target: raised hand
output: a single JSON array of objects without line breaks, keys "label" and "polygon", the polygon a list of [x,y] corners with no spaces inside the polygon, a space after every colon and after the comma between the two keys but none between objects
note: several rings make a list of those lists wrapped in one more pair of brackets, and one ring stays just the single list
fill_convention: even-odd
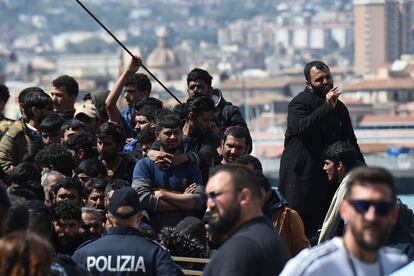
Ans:
[{"label": "raised hand", "polygon": [[138,56],[134,56],[129,62],[127,66],[127,71],[132,74],[137,72],[141,66],[142,65],[142,61],[140,57]]},{"label": "raised hand", "polygon": [[337,86],[336,86],[333,88],[326,94],[325,99],[327,104],[333,109],[334,109],[337,103],[338,99],[338,97],[344,92]]}]

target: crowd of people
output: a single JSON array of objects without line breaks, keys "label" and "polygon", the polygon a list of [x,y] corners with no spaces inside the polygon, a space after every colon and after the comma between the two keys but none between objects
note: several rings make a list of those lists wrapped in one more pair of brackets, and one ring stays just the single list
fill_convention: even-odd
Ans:
[{"label": "crowd of people", "polygon": [[[20,92],[18,99],[21,118],[14,120],[4,117],[3,110],[11,94],[5,85],[0,85],[0,275],[180,275],[189,270],[203,271],[203,275],[375,275],[408,275],[414,271],[409,262],[414,259],[414,229],[413,212],[397,199],[394,177],[386,169],[367,166],[357,143],[347,108],[338,98],[343,93],[333,82],[329,67],[319,60],[306,64],[304,71],[306,87],[289,104],[284,149],[280,167],[279,188],[273,187],[265,175],[260,160],[252,155],[252,137],[238,107],[225,100],[221,91],[212,87],[212,76],[206,71],[195,67],[187,76],[188,99],[170,110],[159,100],[151,96],[151,82],[145,74],[137,73],[142,63],[140,57],[133,57],[111,90],[91,92],[78,100],[79,86],[73,77],[64,75],[53,80],[50,95],[38,87],[29,87]],[[188,263],[173,261],[172,256],[210,259],[206,266],[196,261]],[[117,103],[122,95],[129,105],[120,111]]]}]

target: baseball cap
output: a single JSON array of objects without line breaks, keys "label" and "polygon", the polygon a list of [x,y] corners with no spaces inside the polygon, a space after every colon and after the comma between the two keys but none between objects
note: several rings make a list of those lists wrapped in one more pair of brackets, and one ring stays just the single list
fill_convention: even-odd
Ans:
[{"label": "baseball cap", "polygon": [[[141,210],[139,196],[133,188],[129,187],[124,187],[114,191],[108,205],[108,211],[113,215],[117,217],[122,219],[126,219],[140,212]],[[125,214],[121,214],[116,211],[121,207],[126,207],[124,206],[129,206],[134,209],[130,212]]]},{"label": "baseball cap", "polygon": [[99,118],[99,113],[95,105],[91,103],[85,102],[78,106],[76,109],[74,117],[75,117],[79,114],[84,114],[90,118]]},{"label": "baseball cap", "polygon": [[5,206],[8,207],[10,206],[10,201],[8,195],[6,191],[3,187],[0,186],[0,204]]}]

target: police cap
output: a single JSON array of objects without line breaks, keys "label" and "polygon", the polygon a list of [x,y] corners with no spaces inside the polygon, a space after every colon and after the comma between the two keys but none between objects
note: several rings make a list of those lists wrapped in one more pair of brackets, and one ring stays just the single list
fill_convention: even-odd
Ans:
[{"label": "police cap", "polygon": [[[117,217],[122,219],[126,219],[140,212],[141,210],[139,196],[133,188],[129,187],[124,187],[120,189],[115,190],[109,202],[108,211],[113,215]],[[132,212],[126,213],[119,213],[117,212],[120,207],[125,207],[129,206],[133,208]]]}]

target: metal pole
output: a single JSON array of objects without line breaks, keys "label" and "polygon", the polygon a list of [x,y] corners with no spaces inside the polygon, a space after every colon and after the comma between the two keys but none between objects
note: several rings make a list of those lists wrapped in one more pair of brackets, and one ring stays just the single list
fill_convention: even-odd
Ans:
[{"label": "metal pole", "polygon": [[[94,14],[86,7],[84,5],[80,0],[75,0],[98,24],[119,44],[132,58],[136,58],[122,42],[118,40],[116,36],[112,34],[112,33],[106,26],[102,24],[98,18],[96,18]],[[166,92],[167,92],[180,104],[182,103],[181,102],[165,85],[142,64],[141,67],[152,77],[164,88]]]}]

